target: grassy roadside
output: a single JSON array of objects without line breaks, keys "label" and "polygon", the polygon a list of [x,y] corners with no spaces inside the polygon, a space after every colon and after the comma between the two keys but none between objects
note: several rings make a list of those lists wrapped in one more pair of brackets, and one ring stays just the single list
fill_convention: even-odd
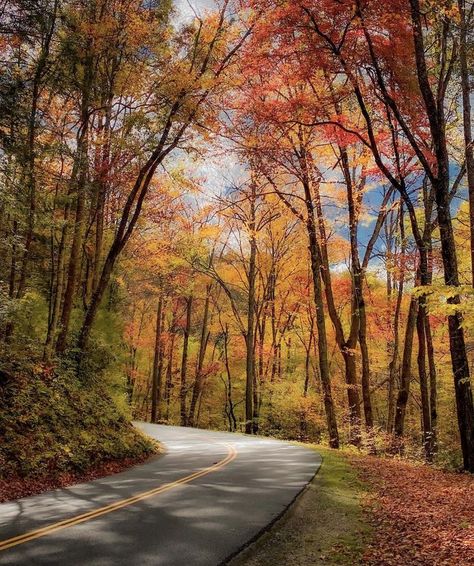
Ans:
[{"label": "grassy roadside", "polygon": [[273,566],[278,563],[292,566],[327,565],[338,564],[355,565],[361,563],[364,546],[370,535],[370,528],[364,518],[361,501],[366,488],[344,454],[320,446],[312,446],[323,457],[323,463],[317,475],[286,514],[278,521],[260,538],[231,561],[230,566]]}]

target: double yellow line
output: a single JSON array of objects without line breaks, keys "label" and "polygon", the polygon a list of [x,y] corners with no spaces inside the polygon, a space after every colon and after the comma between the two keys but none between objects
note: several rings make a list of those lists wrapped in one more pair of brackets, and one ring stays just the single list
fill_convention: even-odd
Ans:
[{"label": "double yellow line", "polygon": [[98,509],[79,515],[70,518],[11,538],[0,541],[0,551],[22,544],[58,531],[104,515],[167,491],[179,486],[190,482],[220,469],[235,459],[237,452],[235,448],[231,445],[226,444],[228,451],[227,456],[215,464],[209,467],[162,486],[140,493],[127,499],[121,500]]}]

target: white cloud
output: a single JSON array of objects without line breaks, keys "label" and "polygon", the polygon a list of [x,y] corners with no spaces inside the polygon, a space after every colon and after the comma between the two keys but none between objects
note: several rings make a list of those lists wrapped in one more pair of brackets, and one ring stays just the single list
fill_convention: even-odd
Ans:
[{"label": "white cloud", "polygon": [[206,11],[216,8],[216,2],[213,0],[175,0],[174,4],[176,13],[176,19],[178,23],[184,23],[194,18],[196,13],[199,16],[203,15]]}]

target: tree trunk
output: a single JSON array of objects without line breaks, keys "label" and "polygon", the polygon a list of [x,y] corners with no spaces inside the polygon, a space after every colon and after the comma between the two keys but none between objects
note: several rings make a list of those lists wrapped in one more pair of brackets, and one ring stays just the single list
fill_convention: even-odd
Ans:
[{"label": "tree trunk", "polygon": [[402,437],[404,433],[404,428],[406,409],[409,397],[411,378],[411,366],[413,346],[414,331],[416,324],[418,308],[418,298],[412,297],[407,318],[404,347],[400,380],[400,385],[396,405],[394,432],[397,437]]},{"label": "tree trunk", "polygon": [[56,271],[56,283],[51,298],[52,303],[51,310],[51,316],[48,324],[47,335],[45,343],[43,356],[45,361],[49,361],[54,350],[57,331],[62,304],[65,278],[65,273],[66,255],[65,251],[67,238],[69,207],[66,207],[64,214],[64,226],[62,229],[60,242],[58,250],[58,257]]},{"label": "tree trunk", "polygon": [[155,342],[153,367],[152,382],[152,397],[151,420],[152,423],[156,423],[160,417],[160,406],[162,394],[162,380],[161,369],[162,349],[161,340],[163,320],[163,295],[160,293],[157,309],[156,323]]},{"label": "tree trunk", "polygon": [[[309,343],[305,347],[305,375],[303,391],[303,399],[306,399],[308,395],[310,378],[310,356],[312,344],[313,332],[313,327],[311,327],[309,339]],[[308,441],[308,426],[306,414],[306,406],[302,408],[300,418],[300,437],[302,441]]]},{"label": "tree trunk", "polygon": [[108,98],[105,102],[106,110],[103,124],[100,129],[99,142],[100,140],[99,154],[97,158],[98,163],[95,182],[96,186],[95,234],[94,243],[94,253],[92,263],[91,292],[94,292],[98,285],[102,256],[104,236],[104,220],[105,206],[108,183],[108,177],[110,173],[111,120],[112,108],[112,96],[110,93]]},{"label": "tree trunk", "polygon": [[[254,363],[254,373],[253,396],[253,405],[252,426],[252,430],[253,434],[258,434],[259,426],[260,404],[260,390],[258,381],[257,377],[257,373],[255,370],[255,361]],[[255,345],[254,350],[255,352]]]},{"label": "tree trunk", "polygon": [[467,11],[466,0],[458,0],[460,20],[459,55],[462,94],[463,110],[464,141],[465,151],[465,162],[467,174],[469,205],[470,229],[471,272],[471,282],[474,287],[474,151],[472,133],[471,100],[471,93],[470,76],[468,60],[468,40],[467,35],[469,28],[469,23],[466,19]]},{"label": "tree trunk", "polygon": [[246,346],[246,378],[245,401],[245,431],[248,435],[254,433],[254,428],[256,424],[253,420],[254,416],[253,397],[254,393],[255,371],[255,342],[254,338],[255,326],[254,318],[255,316],[255,294],[256,272],[256,262],[257,244],[255,236],[256,194],[255,182],[252,182],[252,192],[250,200],[250,210],[249,233],[250,253],[248,271],[248,286],[247,325],[245,338]]},{"label": "tree trunk", "polygon": [[[360,401],[354,350],[356,343],[353,338],[357,339],[357,333],[358,315],[356,320],[352,319],[351,329],[353,335],[346,341],[342,324],[336,308],[333,293],[327,245],[326,232],[318,185],[314,183],[314,197],[319,229],[320,243],[319,249],[321,268],[321,277],[324,283],[325,295],[329,315],[335,331],[336,341],[344,362],[350,425],[350,442],[356,446],[360,445],[361,406]],[[305,190],[305,200],[312,199],[309,182]]]},{"label": "tree trunk", "polygon": [[38,106],[42,82],[47,68],[48,61],[50,54],[50,47],[56,25],[56,19],[59,2],[56,0],[53,6],[53,10],[49,18],[47,19],[49,26],[41,40],[42,46],[32,83],[32,89],[31,108],[28,121],[26,151],[25,159],[27,171],[26,172],[26,185],[28,189],[29,197],[29,203],[27,227],[22,259],[19,276],[19,280],[17,292],[17,298],[21,298],[24,294],[28,273],[28,266],[31,254],[31,249],[36,221],[36,173],[35,169],[36,165],[36,135],[38,115]]},{"label": "tree trunk", "polygon": [[[351,320],[347,345],[351,350],[355,349],[358,337],[361,352],[362,364],[362,371],[361,382],[365,421],[367,430],[373,429],[373,419],[370,386],[370,364],[366,333],[367,325],[363,283],[363,272],[360,265],[358,236],[359,210],[362,204],[362,190],[365,184],[364,173],[357,186],[352,177],[350,169],[349,158],[345,148],[339,147],[340,157],[340,165],[344,176],[347,194],[348,206],[352,282]],[[356,376],[354,380],[355,391],[357,392]]]},{"label": "tree trunk", "polygon": [[166,411],[165,418],[168,423],[169,419],[169,415],[171,396],[171,390],[173,386],[173,374],[174,352],[176,333],[176,324],[178,308],[178,302],[176,301],[173,309],[171,322],[169,328],[169,332],[170,336],[168,352],[168,361],[166,375],[164,397],[166,404]]},{"label": "tree trunk", "polygon": [[399,328],[400,324],[400,316],[403,296],[404,282],[404,276],[403,274],[398,284],[397,297],[393,322],[394,341],[393,343],[392,358],[389,365],[389,380],[388,403],[387,432],[393,433],[394,429],[395,413],[395,395],[396,379],[400,369],[399,364],[400,334]]},{"label": "tree trunk", "polygon": [[430,322],[429,320],[429,316],[426,312],[424,320],[425,322],[425,333],[426,337],[429,372],[430,404],[431,434],[432,432],[432,451],[434,455],[437,451],[437,377],[434,353],[433,341]]},{"label": "tree trunk", "polygon": [[183,346],[181,368],[180,399],[180,414],[181,426],[187,426],[187,411],[186,407],[187,389],[187,373],[188,351],[190,332],[191,328],[192,312],[193,296],[190,294],[186,301],[186,325],[184,329],[183,340]]},{"label": "tree trunk", "polygon": [[322,285],[321,280],[321,271],[320,256],[317,239],[313,204],[311,198],[306,198],[307,220],[306,225],[308,234],[314,297],[316,312],[316,324],[318,332],[318,347],[319,367],[329,440],[329,444],[331,448],[339,448],[339,435],[338,431],[334,404],[332,396],[330,375],[328,357],[328,349]]},{"label": "tree trunk", "polygon": [[366,428],[368,431],[373,428],[374,424],[370,388],[370,361],[367,340],[367,325],[365,303],[365,302],[359,305],[359,341],[361,354],[362,368],[361,382],[365,421]]},{"label": "tree trunk", "polygon": [[224,357],[227,377],[226,398],[226,402],[228,405],[228,411],[229,431],[234,433],[237,429],[237,420],[235,415],[233,399],[232,394],[232,378],[228,354],[228,344],[229,336],[227,324],[224,331]]},{"label": "tree trunk", "polygon": [[425,318],[426,315],[424,305],[420,304],[418,309],[417,322],[418,350],[418,355],[417,360],[420,386],[422,421],[422,439],[425,452],[425,456],[428,461],[431,461],[433,456],[432,445],[431,415],[430,406],[430,400],[428,378],[426,368],[426,349]]},{"label": "tree trunk", "polygon": [[[56,350],[58,354],[63,353],[66,348],[71,316],[78,282],[80,267],[80,255],[83,239],[83,221],[85,201],[85,196],[84,192],[85,188],[86,174],[84,169],[79,176],[77,191],[76,210],[74,224],[74,230],[68,269],[67,274],[66,290],[64,296],[64,302],[61,317],[61,328],[56,345]],[[85,168],[85,163],[81,167]]]},{"label": "tree trunk", "polygon": [[194,384],[191,401],[188,421],[190,426],[195,426],[195,413],[197,402],[202,390],[202,373],[206,351],[209,339],[208,322],[209,317],[210,295],[212,287],[213,286],[209,285],[207,287],[202,324],[199,350]]}]

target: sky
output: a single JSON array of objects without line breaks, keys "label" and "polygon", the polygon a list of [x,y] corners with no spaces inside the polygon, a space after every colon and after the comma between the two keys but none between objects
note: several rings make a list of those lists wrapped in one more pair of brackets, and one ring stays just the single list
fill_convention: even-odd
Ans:
[{"label": "sky", "polygon": [[175,0],[174,3],[176,12],[176,16],[177,20],[183,22],[187,20],[192,19],[194,16],[193,10],[199,15],[203,14],[206,9],[211,9],[215,7],[216,3],[212,0]]}]

